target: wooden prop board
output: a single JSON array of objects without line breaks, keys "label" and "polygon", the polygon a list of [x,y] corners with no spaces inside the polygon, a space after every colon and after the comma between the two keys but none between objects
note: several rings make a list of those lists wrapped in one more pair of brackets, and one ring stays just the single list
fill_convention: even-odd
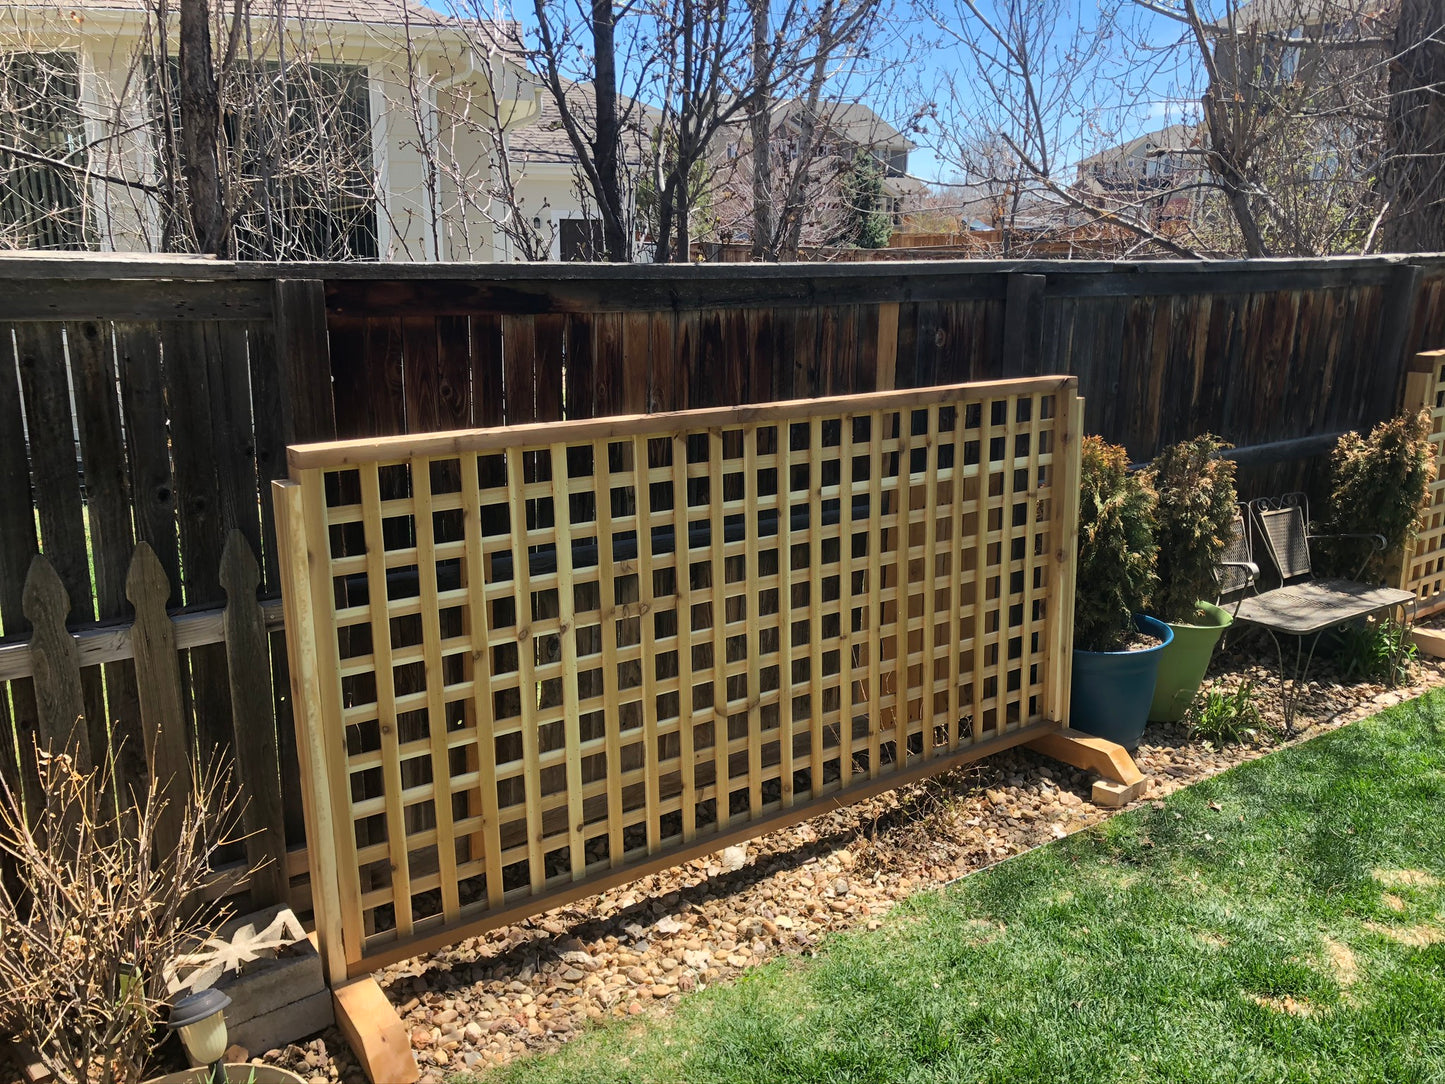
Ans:
[{"label": "wooden prop board", "polygon": [[1081,404],[1072,378],[1044,377],[742,407],[292,447],[290,482],[276,482],[278,529],[318,931],[334,983],[775,827],[1060,729],[1067,706]]}]

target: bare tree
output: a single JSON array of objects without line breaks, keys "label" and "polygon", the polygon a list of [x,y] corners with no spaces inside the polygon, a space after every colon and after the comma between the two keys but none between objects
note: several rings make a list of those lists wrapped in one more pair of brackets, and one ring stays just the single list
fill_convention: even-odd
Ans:
[{"label": "bare tree", "polygon": [[1427,0],[1401,0],[1391,50],[1394,61],[1390,68],[1387,131],[1393,150],[1381,190],[1382,207],[1398,207],[1384,230],[1381,247],[1394,251],[1445,251],[1445,24],[1438,4]]},{"label": "bare tree", "polygon": [[[1419,217],[1441,200],[1440,76],[1438,55],[1445,14],[1437,6],[1404,0],[1382,6],[1357,0],[1286,0],[1268,5],[1221,0],[1124,0],[1100,12],[1099,24],[1086,27],[1039,0],[1005,0],[986,11],[972,0],[960,0],[958,25],[939,20],[976,83],[941,96],[958,115],[966,109],[1019,158],[1033,186],[1070,206],[1079,219],[1127,229],[1153,248],[1179,254],[1309,255],[1369,251],[1393,233],[1393,221]],[[1119,137],[1145,120],[1137,104],[1165,106],[1196,134],[1142,154]],[[1136,176],[1138,184],[1094,184],[1086,174],[1069,181],[1063,171],[1082,159],[1090,171]],[[1157,208],[1179,202],[1192,210],[1185,218],[1161,224]],[[1160,27],[1173,24],[1179,34],[1161,42]]]},{"label": "bare tree", "polygon": [[968,192],[999,196],[1000,217],[1011,223],[1028,207],[1069,208],[1087,218],[1104,219],[1141,239],[1178,255],[1192,255],[1194,250],[1157,230],[1136,201],[1098,201],[1078,191],[1071,176],[1073,163],[1083,156],[1089,140],[1107,139],[1119,132],[1115,95],[1125,95],[1108,51],[1114,38],[1106,25],[1088,26],[1070,11],[1045,0],[1000,0],[987,10],[974,0],[959,0],[953,10],[924,8],[938,29],[939,45],[947,59],[927,107],[941,156],[960,171]]},{"label": "bare tree", "polygon": [[[769,49],[767,5],[753,0],[753,63],[756,81],[770,89],[750,97],[747,112],[749,143],[745,154],[751,173],[752,212],[749,227],[755,260],[797,259],[809,210],[821,187],[845,172],[850,162],[825,163],[824,140],[832,133],[832,113],[867,96],[879,105],[888,91],[881,74],[901,70],[901,56],[879,70],[865,72],[862,64],[879,43],[875,39],[884,9],[880,0],[823,0],[800,29],[811,36],[808,42],[797,42],[798,55],[789,59],[781,79],[777,70],[783,59]],[[791,122],[785,155],[776,153],[777,126],[785,109]],[[836,176],[820,176],[820,169]]]},{"label": "bare tree", "polygon": [[[226,35],[224,53],[217,64],[211,37],[211,14],[208,0],[178,0],[179,14],[178,87],[181,172],[186,182],[185,198],[198,250],[225,258],[231,254],[230,201],[221,171],[222,113],[218,71],[229,77],[235,64],[244,20],[249,12],[245,0],[237,0]],[[157,24],[165,27],[169,23],[168,0],[159,0]]]}]

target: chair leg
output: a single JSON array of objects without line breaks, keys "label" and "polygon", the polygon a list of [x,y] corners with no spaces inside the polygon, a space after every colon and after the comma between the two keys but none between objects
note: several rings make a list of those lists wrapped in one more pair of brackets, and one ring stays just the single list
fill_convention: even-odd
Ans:
[{"label": "chair leg", "polygon": [[1279,660],[1279,673],[1285,736],[1294,735],[1294,720],[1296,712],[1300,685],[1306,678],[1322,633],[1316,633],[1309,637],[1310,647],[1307,655],[1304,650],[1306,637],[1298,637],[1295,663],[1292,675],[1288,672],[1285,656],[1285,647],[1274,630],[1264,627],[1275,645]]},{"label": "chair leg", "polygon": [[1399,632],[1392,655],[1388,686],[1393,688],[1397,685],[1406,643],[1411,636],[1411,632],[1417,614],[1418,600],[1413,598],[1408,602],[1391,609],[1398,609],[1400,614]]}]

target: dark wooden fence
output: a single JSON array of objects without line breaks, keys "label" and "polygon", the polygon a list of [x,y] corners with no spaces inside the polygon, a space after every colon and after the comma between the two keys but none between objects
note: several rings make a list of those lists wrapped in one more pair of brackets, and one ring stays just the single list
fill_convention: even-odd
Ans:
[{"label": "dark wooden fence", "polygon": [[[1038,261],[786,266],[264,265],[96,258],[0,258],[0,736],[55,733],[64,724],[44,717],[32,689],[35,658],[22,592],[34,556],[43,550],[68,595],[91,743],[126,737],[132,774],[147,731],[138,705],[125,577],[138,541],[153,548],[172,588],[190,743],[202,750],[248,742],[259,727],[280,744],[279,778],[243,780],[255,794],[281,789],[290,845],[303,843],[281,632],[273,631],[269,674],[227,673],[221,550],[236,529],[259,559],[262,602],[276,598],[276,571],[269,480],[284,474],[284,446],[301,441],[714,406],[981,379],[1073,372],[1087,401],[1086,425],[1146,460],[1165,444],[1209,429],[1239,445],[1243,495],[1319,485],[1321,454],[1340,430],[1366,427],[1396,410],[1412,354],[1445,343],[1445,256],[1307,261],[1086,263]],[[233,719],[232,687],[258,681],[273,689],[273,718]]]}]

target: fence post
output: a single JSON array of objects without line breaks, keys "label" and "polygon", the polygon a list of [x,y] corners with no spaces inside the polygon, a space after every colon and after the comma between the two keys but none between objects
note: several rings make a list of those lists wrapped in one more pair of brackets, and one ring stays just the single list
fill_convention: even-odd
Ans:
[{"label": "fence post", "polygon": [[1077,394],[1077,383],[1071,382],[1055,396],[1056,424],[1053,447],[1052,499],[1062,501],[1062,507],[1053,511],[1054,537],[1052,541],[1053,565],[1049,575],[1054,586],[1049,598],[1046,681],[1047,686],[1041,713],[1051,722],[1067,724],[1071,679],[1081,455],[1083,433],[1084,399]]},{"label": "fence post", "polygon": [[1047,280],[1046,275],[1011,273],[1006,276],[1006,297],[1003,344],[1003,372],[1010,376],[1037,375],[1042,356],[1044,295]]},{"label": "fence post", "polygon": [[318,619],[313,607],[309,542],[300,485],[280,479],[272,483],[283,588],[282,595],[288,641],[298,755],[301,771],[309,784],[302,787],[310,877],[320,952],[329,984],[336,988],[347,980],[347,954],[343,940],[344,922],[337,864],[337,831],[330,800],[326,727],[318,697],[312,693],[322,682],[316,639]]},{"label": "fence post", "polygon": [[125,592],[135,611],[131,640],[146,757],[156,799],[165,803],[158,818],[156,832],[158,852],[163,855],[174,853],[180,839],[183,805],[192,791],[191,760],[183,704],[174,625],[165,607],[172,587],[154,550],[144,541],[137,543],[126,579]]},{"label": "fence post", "polygon": [[320,279],[281,279],[274,283],[274,312],[276,347],[282,383],[282,427],[286,444],[332,439],[336,436],[335,412],[331,388],[331,370],[327,332],[324,284]]},{"label": "fence post", "polygon": [[[1387,372],[1404,374],[1411,369],[1404,354],[1410,345],[1409,339],[1418,305],[1423,269],[1419,264],[1399,264],[1391,270],[1386,287],[1387,293],[1381,315],[1381,367]],[[1377,380],[1375,399],[1369,417],[1383,419],[1389,416],[1394,405],[1390,397],[1399,393],[1403,382],[1397,377],[1393,384],[1387,380]]]},{"label": "fence post", "polygon": [[250,799],[243,812],[253,908],[260,908],[288,899],[287,857],[275,715],[271,703],[269,642],[257,593],[261,575],[254,555],[241,532],[232,530],[223,551],[220,572],[221,584],[228,597],[224,615],[225,637],[238,779]]}]

